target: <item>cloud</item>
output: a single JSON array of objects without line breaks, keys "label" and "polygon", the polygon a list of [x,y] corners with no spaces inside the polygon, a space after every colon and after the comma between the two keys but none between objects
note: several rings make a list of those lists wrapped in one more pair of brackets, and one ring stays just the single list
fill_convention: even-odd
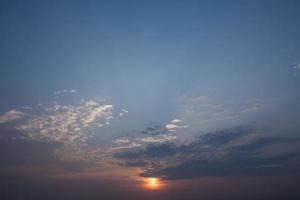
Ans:
[{"label": "cloud", "polygon": [[161,134],[157,135],[153,135],[145,137],[135,137],[131,139],[127,138],[122,138],[116,139],[112,141],[113,145],[111,148],[113,151],[116,150],[125,149],[138,148],[138,147],[142,148],[148,145],[149,144],[154,144],[158,143],[160,144],[168,142],[176,139],[176,135],[172,134]]},{"label": "cloud", "polygon": [[142,144],[134,142],[127,142],[129,143],[124,143],[120,144],[120,143],[112,147],[111,150],[115,151],[118,150],[130,149],[135,148],[142,147]]},{"label": "cloud", "polygon": [[[215,131],[217,126],[220,129],[230,128],[241,124],[248,123],[253,117],[255,112],[256,116],[263,111],[265,111],[272,105],[265,100],[255,99],[246,99],[238,104],[233,103],[218,99],[217,97],[201,95],[184,95],[177,98],[177,115],[180,120],[176,120],[167,124],[166,126],[169,130],[173,130],[180,127],[181,120],[189,125],[189,132],[196,132],[199,130],[201,130],[203,134],[210,131]],[[186,127],[188,126],[181,125],[181,127]]]},{"label": "cloud", "polygon": [[17,119],[19,119],[24,116],[24,113],[20,111],[14,110],[14,109],[7,112],[2,115],[0,115],[0,123],[4,123],[16,120]]},{"label": "cloud", "polygon": [[142,134],[151,135],[159,135],[166,134],[168,131],[169,130],[162,126],[150,126],[152,127],[148,127],[141,131]]},{"label": "cloud", "polygon": [[113,105],[107,104],[103,104],[94,100],[85,101],[85,100],[78,105],[65,105],[55,104],[51,106],[45,108],[42,112],[38,113],[31,113],[29,118],[16,125],[16,129],[24,132],[26,136],[33,140],[45,140],[59,142],[66,144],[73,145],[78,144],[82,144],[86,143],[87,139],[93,135],[87,132],[90,128],[94,128],[101,127],[105,125],[108,125],[113,118],[112,113]]},{"label": "cloud", "polygon": [[159,134],[161,135],[147,136],[149,137],[139,138],[135,140],[141,141],[147,143],[162,143],[167,142],[173,140],[175,140],[176,139],[176,135],[170,134]]},{"label": "cloud", "polygon": [[176,153],[178,153],[178,148],[177,148],[173,145],[169,143],[164,143],[160,144],[151,144],[149,145],[145,148],[138,151],[125,151],[116,153],[116,157],[130,160],[134,160],[138,158],[138,159],[143,158],[147,158],[144,160],[148,160],[151,158],[159,158],[167,156],[173,155]]},{"label": "cloud", "polygon": [[187,125],[183,125],[181,120],[177,119],[175,119],[173,120],[169,123],[165,125],[166,129],[168,129],[170,131],[176,131],[176,129],[188,128],[188,127]]},{"label": "cloud", "polygon": [[108,125],[114,118],[113,116],[114,106],[106,103],[98,99],[92,99],[90,100],[81,100],[79,103],[70,105],[55,103],[49,106],[41,105],[24,110],[24,112],[13,110],[9,111],[1,116],[1,123],[16,120],[8,125],[8,127],[21,133],[18,137],[12,136],[17,139],[20,138],[37,142],[45,142],[62,144],[59,148],[55,149],[54,154],[62,159],[87,159],[87,154],[91,154],[90,157],[94,157],[93,152],[94,148],[88,148],[88,140],[94,136],[97,129]]},{"label": "cloud", "polygon": [[239,126],[234,128],[219,130],[217,131],[212,133],[208,133],[202,136],[200,136],[199,140],[203,143],[207,145],[209,145],[218,146],[223,145],[229,142],[231,142],[237,138],[240,138],[245,135],[248,135],[254,131],[256,130],[251,126]]},{"label": "cloud", "polygon": [[113,140],[113,143],[117,145],[123,144],[127,144],[131,141],[129,139],[125,138],[119,138],[121,139],[117,139]]},{"label": "cloud", "polygon": [[123,151],[132,150],[139,150],[147,148],[148,145],[161,144],[163,144],[171,141],[176,140],[177,136],[173,133],[169,132],[168,129],[167,129],[162,126],[157,126],[148,127],[141,131],[135,134],[133,133],[134,136],[128,136],[119,138],[112,140],[112,147],[109,149],[113,152],[117,151],[119,153]]},{"label": "cloud", "polygon": [[54,92],[54,95],[58,95],[73,94],[78,92],[78,91],[74,89],[70,89],[72,90],[61,90]]},{"label": "cloud", "polygon": [[125,137],[123,138],[116,139],[112,141],[113,144],[111,148],[112,151],[116,151],[120,150],[127,149],[137,148],[142,146],[142,144],[136,142],[129,139]]},{"label": "cloud", "polygon": [[[153,144],[149,145],[144,148],[139,150],[118,152],[115,156],[123,161],[123,163],[141,163],[142,159],[149,164],[140,166],[144,171],[140,176],[149,177],[160,177],[166,179],[190,179],[209,176],[224,177],[246,177],[287,174],[300,172],[300,148],[299,150],[300,139],[295,139],[272,137],[268,135],[268,129],[261,129],[251,126],[240,126],[232,128],[221,130],[203,135],[200,135],[195,141],[182,145],[174,145],[169,143]],[[153,163],[159,163],[154,168]]]},{"label": "cloud", "polygon": [[122,112],[126,113],[130,112],[129,111],[125,109],[121,109]]},{"label": "cloud", "polygon": [[297,64],[292,67],[296,70],[300,70],[300,64]]},{"label": "cloud", "polygon": [[125,114],[129,113],[129,111],[125,109],[121,109],[121,113],[120,111],[119,116],[124,116]]},{"label": "cloud", "polygon": [[175,119],[170,122],[174,123],[178,123],[182,122],[182,121],[178,119]]},{"label": "cloud", "polygon": [[46,166],[50,164],[58,163],[60,161],[55,157],[53,155],[53,151],[61,146],[58,144],[38,141],[18,140],[6,140],[5,142],[1,140],[1,146],[0,157],[1,155],[0,165],[3,166],[30,165],[40,166],[42,165]]}]

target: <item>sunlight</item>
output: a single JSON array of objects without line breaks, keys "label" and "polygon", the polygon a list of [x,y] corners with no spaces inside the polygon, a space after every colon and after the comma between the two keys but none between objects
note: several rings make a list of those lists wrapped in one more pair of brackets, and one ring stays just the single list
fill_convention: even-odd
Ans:
[{"label": "sunlight", "polygon": [[145,182],[145,185],[147,189],[159,189],[161,187],[160,180],[157,178],[147,178]]}]

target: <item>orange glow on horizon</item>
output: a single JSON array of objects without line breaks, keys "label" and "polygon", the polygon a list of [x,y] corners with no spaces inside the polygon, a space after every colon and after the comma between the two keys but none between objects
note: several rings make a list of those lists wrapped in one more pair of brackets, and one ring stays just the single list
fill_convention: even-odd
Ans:
[{"label": "orange glow on horizon", "polygon": [[161,188],[161,184],[159,179],[157,178],[146,178],[145,185],[147,189],[151,189],[151,190],[155,189],[159,189]]}]

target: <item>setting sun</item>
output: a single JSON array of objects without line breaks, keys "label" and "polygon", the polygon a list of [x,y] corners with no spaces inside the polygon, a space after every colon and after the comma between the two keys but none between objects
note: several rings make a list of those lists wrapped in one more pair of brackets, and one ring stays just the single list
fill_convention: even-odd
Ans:
[{"label": "setting sun", "polygon": [[159,189],[161,186],[160,182],[158,178],[147,178],[145,184],[146,188],[151,189]]}]

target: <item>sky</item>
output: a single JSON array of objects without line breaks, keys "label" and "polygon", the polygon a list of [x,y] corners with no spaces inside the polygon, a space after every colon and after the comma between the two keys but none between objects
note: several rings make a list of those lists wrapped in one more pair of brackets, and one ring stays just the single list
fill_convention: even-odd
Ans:
[{"label": "sky", "polygon": [[146,1],[142,0],[98,0],[42,0],[1,0],[0,6],[0,199],[6,200],[29,199],[134,199],[205,199],[209,200],[242,199],[299,199],[300,168],[300,2],[296,0],[189,0],[185,1],[175,0]]}]

